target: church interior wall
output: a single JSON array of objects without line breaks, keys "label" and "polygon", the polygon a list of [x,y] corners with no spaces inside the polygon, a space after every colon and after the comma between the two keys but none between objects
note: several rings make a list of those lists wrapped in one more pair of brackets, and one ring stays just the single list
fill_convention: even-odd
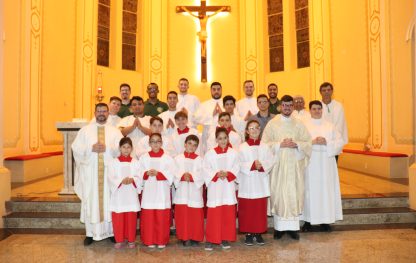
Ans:
[{"label": "church interior wall", "polygon": [[[95,53],[94,39],[89,45],[82,28],[85,20],[96,26],[96,13],[83,13],[82,1],[39,1],[40,42],[30,41],[34,25],[29,0],[5,1],[5,28],[6,33],[4,64],[4,156],[61,150],[62,138],[55,128],[56,121],[69,121],[73,118],[91,118],[98,70],[102,72],[105,99],[118,94],[119,84],[123,82],[131,83],[133,94],[143,96],[146,100],[145,86],[151,81],[157,82],[161,88],[160,97],[164,101],[168,90],[176,90],[177,80],[185,75],[190,81],[190,91],[202,100],[209,99],[209,84],[213,81],[220,81],[224,88],[223,94],[232,94],[238,99],[242,97],[242,82],[247,78],[255,78],[256,94],[266,92],[267,83],[274,82],[279,85],[279,96],[286,94],[303,94],[306,101],[319,98],[316,84],[312,81],[315,73],[311,68],[296,69],[294,33],[290,33],[290,25],[294,18],[289,16],[285,18],[285,30],[289,32],[285,39],[285,72],[269,73],[267,27],[267,1],[256,1],[256,11],[252,11],[253,2],[232,0],[226,3],[231,6],[231,13],[210,18],[208,43],[209,69],[207,83],[200,83],[200,53],[198,37],[199,23],[197,19],[174,11],[176,5],[197,5],[199,1],[142,1],[138,32],[144,37],[137,42],[144,44],[138,50],[137,71],[120,70],[120,46],[113,46],[111,51],[114,56],[109,67],[98,67],[94,65],[86,70],[80,66],[85,47],[92,46]],[[412,15],[413,1],[371,0],[364,1],[354,0],[350,1],[322,1],[328,4],[329,18],[315,18],[330,22],[323,32],[329,36],[329,54],[325,62],[331,66],[326,80],[333,82],[335,88],[334,97],[344,104],[350,137],[349,148],[362,149],[368,142],[374,150],[394,151],[412,154],[413,116],[411,61],[411,44],[405,41],[405,34]],[[372,8],[379,10],[380,26],[379,50],[375,51],[371,45],[371,12]],[[31,63],[31,54],[37,43],[41,45],[37,64]],[[30,75],[37,72],[39,77],[38,88],[31,87]],[[211,0],[207,4],[220,6],[224,2]],[[258,23],[245,23],[254,14]],[[90,82],[82,85],[85,74],[89,74]],[[290,10],[289,0],[284,0],[284,10]],[[38,103],[33,103],[33,92],[37,92]],[[113,33],[112,38],[121,39],[120,33]],[[371,68],[378,64],[380,70],[375,73]],[[380,78],[380,85],[375,87],[371,84]],[[115,18],[115,27],[119,26],[121,18]],[[95,64],[95,55],[90,63]],[[253,37],[257,40],[249,43]]]}]

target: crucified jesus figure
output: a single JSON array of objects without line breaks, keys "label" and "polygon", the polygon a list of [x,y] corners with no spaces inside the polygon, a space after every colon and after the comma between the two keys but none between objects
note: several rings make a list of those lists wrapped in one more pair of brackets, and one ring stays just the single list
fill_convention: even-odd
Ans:
[{"label": "crucified jesus figure", "polygon": [[208,15],[203,13],[199,13],[198,15],[193,14],[193,12],[183,6],[182,9],[192,16],[199,19],[200,25],[200,30],[197,34],[201,43],[201,56],[202,58],[206,58],[206,41],[208,37],[207,30],[207,22],[209,18],[214,16],[219,13],[227,9],[227,7],[222,7],[217,10],[212,14]]}]

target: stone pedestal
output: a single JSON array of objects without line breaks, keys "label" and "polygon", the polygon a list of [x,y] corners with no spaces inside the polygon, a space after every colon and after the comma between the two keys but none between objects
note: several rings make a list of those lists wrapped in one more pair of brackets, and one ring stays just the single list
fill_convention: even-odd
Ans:
[{"label": "stone pedestal", "polygon": [[409,202],[410,208],[416,210],[416,163],[414,163],[410,166],[409,171]]},{"label": "stone pedestal", "polygon": [[58,193],[62,195],[75,194],[74,189],[74,179],[75,165],[75,161],[73,157],[71,146],[79,130],[84,126],[88,124],[88,122],[58,122],[56,124],[57,130],[63,134],[64,142],[63,144],[64,148],[64,159],[63,157],[64,165],[63,173],[64,175],[64,186],[60,193]]}]

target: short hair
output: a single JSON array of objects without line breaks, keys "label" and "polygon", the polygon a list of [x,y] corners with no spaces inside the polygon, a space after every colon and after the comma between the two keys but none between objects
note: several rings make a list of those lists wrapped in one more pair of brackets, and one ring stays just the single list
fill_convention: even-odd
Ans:
[{"label": "short hair", "polygon": [[120,147],[125,144],[129,144],[133,149],[133,144],[131,138],[127,137],[123,137],[120,141],[119,143],[119,147]]},{"label": "short hair", "polygon": [[197,145],[199,145],[199,140],[198,136],[197,136],[193,134],[189,135],[188,135],[185,140],[185,143],[189,142],[187,141],[192,141],[196,142]]},{"label": "short hair", "polygon": [[187,78],[181,77],[183,78],[180,78],[178,82],[185,81],[189,84],[189,80]]},{"label": "short hair", "polygon": [[120,83],[119,91],[121,91],[121,88],[124,87],[128,87],[130,92],[131,90],[131,89],[130,85],[126,83],[122,83],[121,85]]},{"label": "short hair", "polygon": [[321,102],[317,100],[312,100],[314,101],[310,101],[309,104],[309,108],[310,110],[313,105],[317,105],[321,106],[322,109],[323,106]]},{"label": "short hair", "polygon": [[268,96],[264,94],[261,94],[257,96],[257,103],[259,99],[262,98],[266,98],[269,103],[269,99]]},{"label": "short hair", "polygon": [[159,133],[151,133],[149,136],[149,143],[150,141],[153,136],[157,136],[161,139],[162,139],[162,135]]},{"label": "short hair", "polygon": [[139,96],[134,96],[130,99],[130,103],[131,103],[135,100],[139,102],[144,102],[143,98]]},{"label": "short hair", "polygon": [[212,82],[211,86],[210,84],[210,88],[211,88],[216,85],[219,85],[221,88],[222,86],[220,82]]},{"label": "short hair", "polygon": [[218,117],[218,119],[219,121],[222,117],[227,116],[230,118],[231,121],[231,117],[230,113],[226,112],[221,112]]},{"label": "short hair", "polygon": [[281,99],[282,102],[293,102],[293,97],[289,95],[284,95]]},{"label": "short hair", "polygon": [[228,137],[227,129],[225,128],[219,127],[221,128],[217,128],[215,132],[215,138],[219,138],[218,137],[220,133],[225,133],[227,136]]},{"label": "short hair", "polygon": [[178,94],[176,91],[170,91],[167,93],[167,97],[171,94],[177,95],[176,96],[177,98]]},{"label": "short hair", "polygon": [[179,111],[175,114],[174,119],[177,120],[180,118],[184,118],[188,119],[188,117],[187,113],[186,113],[182,111]]},{"label": "short hair", "polygon": [[260,122],[256,119],[251,119],[253,120],[249,120],[246,125],[245,130],[245,140],[247,141],[249,138],[249,136],[247,132],[248,130],[249,125],[252,123],[257,123],[261,128]]},{"label": "short hair", "polygon": [[225,103],[230,100],[233,101],[234,105],[236,101],[237,100],[233,97],[234,96],[228,95],[224,97],[223,98],[223,106],[225,106]]},{"label": "short hair", "polygon": [[253,80],[245,80],[243,84],[244,87],[246,83],[251,83],[249,82],[253,83],[254,86],[254,84]]},{"label": "short hair", "polygon": [[107,109],[108,110],[109,110],[108,105],[105,103],[99,102],[101,103],[97,103],[95,106],[95,111],[97,111],[97,108],[102,107],[106,107]]},{"label": "short hair", "polygon": [[273,86],[277,86],[275,87],[278,88],[278,85],[274,83],[270,83],[267,87],[269,90],[269,87]]},{"label": "short hair", "polygon": [[158,85],[156,83],[152,82],[148,84],[146,88],[147,89],[149,89],[149,87],[154,86],[158,89]]},{"label": "short hair", "polygon": [[116,101],[120,102],[121,105],[122,101],[119,97],[115,96],[111,96],[113,97],[110,97],[109,102],[111,102],[115,100]]},{"label": "short hair", "polygon": [[152,116],[150,120],[150,125],[151,125],[156,121],[158,121],[162,123],[163,125],[163,119],[158,116]]},{"label": "short hair", "polygon": [[333,85],[329,82],[325,82],[321,84],[319,90],[321,93],[322,88],[328,86],[332,89],[330,90],[333,90]]}]

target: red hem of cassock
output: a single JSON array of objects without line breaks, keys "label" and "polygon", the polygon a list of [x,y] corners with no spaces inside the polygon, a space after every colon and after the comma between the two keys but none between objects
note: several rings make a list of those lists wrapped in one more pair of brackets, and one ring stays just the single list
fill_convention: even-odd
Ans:
[{"label": "red hem of cassock", "polygon": [[238,213],[239,231],[245,233],[263,233],[267,231],[267,198],[250,199],[242,198],[238,198]]},{"label": "red hem of cassock", "polygon": [[160,210],[152,209],[141,209],[140,232],[140,238],[144,245],[165,245],[169,242],[170,230],[170,217],[171,209],[164,209]]},{"label": "red hem of cassock", "polygon": [[138,212],[126,212],[120,213],[112,212],[112,223],[113,227],[114,237],[117,243],[120,243],[126,241],[124,240],[128,240],[128,242],[135,242],[136,238],[137,218],[137,216]]},{"label": "red hem of cassock", "polygon": [[207,212],[206,235],[206,241],[215,244],[219,244],[223,241],[236,241],[236,205],[225,205],[212,208],[208,206]]},{"label": "red hem of cassock", "polygon": [[175,204],[175,214],[176,234],[178,239],[183,241],[190,240],[199,241],[199,242],[203,241],[204,235],[204,212],[203,208],[193,208],[186,205],[180,204]]}]

